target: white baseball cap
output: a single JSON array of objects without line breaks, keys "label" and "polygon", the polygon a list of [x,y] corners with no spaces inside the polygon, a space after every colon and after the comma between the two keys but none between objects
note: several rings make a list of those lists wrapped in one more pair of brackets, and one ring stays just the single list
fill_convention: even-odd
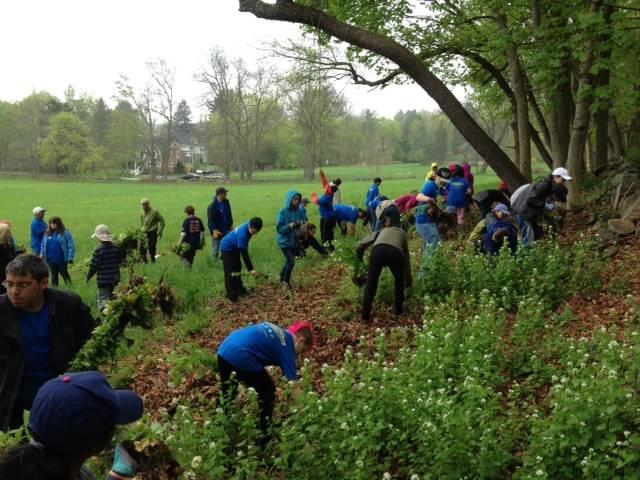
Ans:
[{"label": "white baseball cap", "polygon": [[38,214],[43,213],[47,210],[45,208],[37,206],[33,210],[33,215],[37,215]]},{"label": "white baseball cap", "polygon": [[565,168],[561,167],[555,169],[552,173],[553,176],[559,176],[563,178],[564,180],[569,181],[574,180],[572,179],[574,178],[569,175],[569,171]]}]

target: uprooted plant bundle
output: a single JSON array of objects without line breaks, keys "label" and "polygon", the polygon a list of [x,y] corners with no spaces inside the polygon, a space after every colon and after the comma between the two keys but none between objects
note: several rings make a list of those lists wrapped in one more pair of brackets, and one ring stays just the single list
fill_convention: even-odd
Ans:
[{"label": "uprooted plant bundle", "polygon": [[105,317],[101,324],[94,330],[92,336],[78,353],[70,366],[70,371],[95,370],[114,356],[117,348],[124,336],[124,332],[127,326],[139,327],[150,330],[154,324],[154,313],[159,310],[167,317],[171,317],[175,311],[177,306],[175,294],[163,277],[157,285],[147,282],[144,277],[136,276],[131,276],[129,283],[125,289],[116,292],[115,298],[109,301],[103,312]]}]

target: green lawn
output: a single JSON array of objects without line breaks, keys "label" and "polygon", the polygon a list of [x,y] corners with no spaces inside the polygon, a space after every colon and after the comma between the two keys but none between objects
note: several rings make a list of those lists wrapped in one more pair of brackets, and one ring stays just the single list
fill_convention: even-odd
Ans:
[{"label": "green lawn", "polygon": [[[162,256],[157,264],[142,268],[149,275],[156,278],[165,270],[172,283],[180,288],[182,297],[189,299],[206,297],[222,293],[222,269],[209,258],[210,243],[197,257],[193,271],[187,276],[177,256],[170,252],[170,245],[179,238],[184,207],[191,203],[206,224],[206,210],[217,184],[191,182],[164,184],[151,184],[135,182],[93,183],[0,178],[0,218],[11,220],[16,243],[28,246],[30,241],[29,229],[34,206],[44,206],[47,210],[47,218],[59,215],[74,236],[77,246],[76,264],[70,271],[75,282],[74,289],[90,302],[95,296],[95,282],[85,287],[83,266],[98,243],[90,238],[97,224],[106,223],[115,234],[139,225],[140,198],[149,197],[153,206],[162,213],[167,223],[164,237],[159,242],[158,253]],[[257,269],[275,276],[283,264],[276,242],[275,226],[277,213],[283,206],[286,191],[294,187],[308,197],[313,190],[320,191],[320,182],[293,181],[289,183],[228,183],[227,186],[236,226],[254,216],[263,217],[264,229],[251,243],[250,250]],[[371,180],[352,181],[346,180],[348,172],[356,173],[353,166],[326,170],[330,179],[340,175],[345,178],[342,189],[344,203],[362,206],[363,201]],[[423,167],[414,166],[405,171],[415,173],[414,178],[388,179],[383,182],[380,192],[392,198],[422,188]],[[497,186],[497,178],[492,175],[479,175],[476,179],[476,190]],[[319,224],[317,208],[311,203],[307,210],[311,221]],[[389,177],[407,166],[388,166]],[[304,261],[314,261],[313,257]]]}]

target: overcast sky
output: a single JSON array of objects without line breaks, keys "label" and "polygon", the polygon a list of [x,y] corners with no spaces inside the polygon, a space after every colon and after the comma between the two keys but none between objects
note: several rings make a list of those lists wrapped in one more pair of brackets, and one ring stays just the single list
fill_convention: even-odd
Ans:
[{"label": "overcast sky", "polygon": [[[162,56],[176,71],[177,97],[187,99],[195,112],[199,96],[203,93],[202,86],[193,80],[193,74],[203,65],[208,49],[218,45],[223,47],[228,57],[244,57],[249,63],[259,61],[266,55],[257,49],[262,43],[275,39],[283,40],[298,37],[298,27],[289,23],[260,20],[250,14],[238,12],[238,2],[234,0],[113,0],[102,2],[82,0],[0,0],[0,17],[4,21],[0,33],[0,63],[2,71],[0,78],[0,99],[10,101],[20,100],[35,90],[46,90],[60,98],[69,84],[78,92],[85,92],[95,97],[103,97],[109,104],[114,105],[115,83],[120,73],[125,73],[135,82],[143,83],[146,77],[145,62]],[[366,87],[350,85],[343,90],[356,113],[368,107],[383,116],[392,116],[399,109],[437,109],[435,103],[420,89],[414,86],[395,86],[373,91]]]}]

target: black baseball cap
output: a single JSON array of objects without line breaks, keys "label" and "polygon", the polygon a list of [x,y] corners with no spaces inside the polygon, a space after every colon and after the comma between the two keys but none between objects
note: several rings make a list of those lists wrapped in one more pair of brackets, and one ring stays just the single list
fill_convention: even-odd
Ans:
[{"label": "black baseball cap", "polygon": [[218,187],[216,190],[215,194],[217,195],[225,193],[228,193],[228,190],[226,188],[222,187]]}]

